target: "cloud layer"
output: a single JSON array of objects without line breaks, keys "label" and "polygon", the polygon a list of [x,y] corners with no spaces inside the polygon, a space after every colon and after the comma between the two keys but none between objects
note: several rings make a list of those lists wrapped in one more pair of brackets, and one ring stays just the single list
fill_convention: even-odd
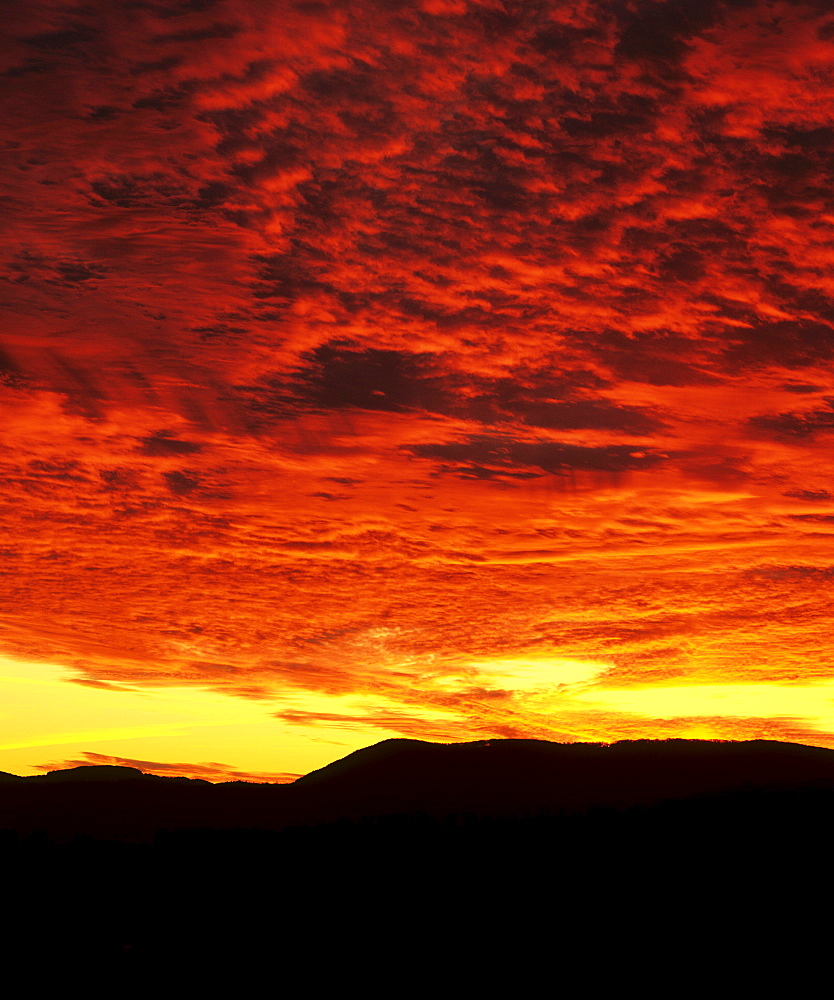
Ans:
[{"label": "cloud layer", "polygon": [[[304,726],[355,718],[414,736],[544,735],[602,739],[657,734],[774,735],[826,743],[833,737],[821,718],[691,713],[613,710],[594,701],[593,690],[718,685],[813,685],[831,676],[832,467],[834,286],[831,280],[834,20],[824,2],[523,2],[491,0],[266,4],[248,0],[161,0],[77,3],[34,0],[9,11],[0,68],[5,84],[3,319],[0,348],[4,651],[68,664],[83,683],[206,687],[271,703],[287,724],[302,725],[297,696],[312,697]],[[526,667],[497,684],[483,663],[550,663],[551,677],[531,688]],[[564,660],[598,665],[583,689],[559,687]],[[345,696],[367,699],[366,714],[338,709]]]}]

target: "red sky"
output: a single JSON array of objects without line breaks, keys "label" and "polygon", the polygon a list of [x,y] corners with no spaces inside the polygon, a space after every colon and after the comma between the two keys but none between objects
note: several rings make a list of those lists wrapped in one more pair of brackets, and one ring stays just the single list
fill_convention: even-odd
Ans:
[{"label": "red sky", "polygon": [[832,647],[834,360],[834,14],[827,2],[451,0],[263,3],[258,0],[33,0],[4,9],[0,364],[3,690],[9,692],[0,767],[20,774],[67,762],[132,761],[160,773],[289,775],[392,735],[444,740],[531,736],[566,741],[662,736],[763,737],[834,746]]}]

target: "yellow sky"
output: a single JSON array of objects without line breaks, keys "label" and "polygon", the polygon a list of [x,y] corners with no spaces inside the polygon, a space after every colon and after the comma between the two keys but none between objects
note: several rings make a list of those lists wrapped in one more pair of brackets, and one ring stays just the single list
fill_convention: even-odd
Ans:
[{"label": "yellow sky", "polygon": [[[361,747],[405,734],[442,741],[481,738],[489,733],[467,723],[465,697],[471,679],[478,679],[480,697],[491,690],[498,705],[493,726],[500,731],[500,720],[522,715],[536,736],[558,739],[604,739],[593,726],[620,726],[622,738],[663,733],[662,720],[690,720],[678,725],[674,735],[712,737],[728,735],[714,726],[717,717],[741,727],[738,735],[745,738],[744,720],[805,727],[805,742],[830,745],[829,733],[834,732],[834,681],[801,685],[753,684],[711,684],[653,687],[603,687],[598,682],[608,665],[589,661],[524,658],[473,662],[441,677],[424,676],[423,702],[413,718],[402,712],[402,705],[380,696],[328,694],[298,691],[261,699],[242,698],[193,687],[96,688],[73,682],[71,672],[56,664],[35,663],[0,657],[0,770],[25,775],[67,762],[102,759],[221,764],[257,778],[283,773],[304,774]],[[455,699],[448,707],[440,704],[445,693]],[[426,695],[440,707],[426,707]]]},{"label": "yellow sky", "polygon": [[[121,757],[157,761],[219,761],[253,773],[280,771],[305,773],[393,732],[367,737],[345,728],[305,733],[302,727],[283,724],[269,714],[275,707],[268,702],[247,700],[187,687],[144,689],[99,689],[67,681],[70,672],[54,664],[25,663],[0,656],[0,770],[23,775],[38,773],[44,762],[73,759],[87,751]],[[362,711],[357,699],[323,699],[314,697],[304,704],[315,711],[318,702],[336,703],[340,711]]]}]

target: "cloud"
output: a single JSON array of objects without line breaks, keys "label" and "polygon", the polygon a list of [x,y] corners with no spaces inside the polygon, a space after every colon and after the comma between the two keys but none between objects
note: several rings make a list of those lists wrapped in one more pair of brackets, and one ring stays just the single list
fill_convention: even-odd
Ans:
[{"label": "cloud", "polygon": [[578,400],[570,402],[551,403],[547,402],[534,405],[524,414],[525,423],[539,427],[551,429],[568,429],[589,428],[602,429],[632,435],[647,434],[664,427],[661,421],[635,407],[614,404],[599,400]]},{"label": "cloud", "polygon": [[820,433],[827,433],[834,430],[834,400],[830,400],[825,409],[820,409],[761,415],[752,419],[751,424],[756,430],[771,432],[780,437],[800,440],[813,437]]},{"label": "cloud", "polygon": [[418,739],[440,742],[464,740],[471,734],[471,727],[451,719],[445,722],[439,722],[435,719],[427,719],[425,714],[417,713],[411,715],[401,711],[357,713],[352,714],[296,710],[287,710],[275,714],[279,721],[295,726],[346,729],[372,733],[376,731],[393,732]]},{"label": "cloud", "polygon": [[651,466],[664,460],[665,456],[624,445],[612,445],[594,447],[551,441],[520,441],[483,435],[458,443],[419,444],[408,447],[416,456],[465,463],[475,463],[482,467],[497,466],[499,475],[502,467],[530,466],[552,473],[560,474],[572,470],[595,471],[614,473]]},{"label": "cloud", "polygon": [[[5,214],[0,385],[3,578],[11,614],[0,636],[7,651],[71,665],[85,684],[207,688],[255,700],[359,694],[387,699],[384,716],[417,736],[441,694],[435,679],[458,664],[532,654],[605,660],[618,683],[793,682],[825,671],[828,612],[818,583],[828,573],[830,384],[834,303],[831,284],[831,17],[824,4],[592,2],[577,4],[265,4],[244,0],[148,3],[33,0],[4,14],[8,37],[0,67],[16,96],[3,113]],[[553,723],[472,676],[449,732],[625,734],[633,722],[616,715]],[[383,717],[293,703],[292,710],[377,731]]]},{"label": "cloud", "polygon": [[152,456],[168,456],[190,454],[201,451],[203,447],[198,443],[175,439],[170,432],[161,431],[142,439],[141,450],[144,454]]},{"label": "cloud", "polygon": [[803,490],[800,489],[796,490],[788,491],[783,495],[809,502],[828,502],[834,500],[834,495],[826,490]]},{"label": "cloud", "polygon": [[328,409],[354,408],[398,412],[415,409],[439,410],[450,409],[441,380],[427,378],[421,370],[421,359],[409,352],[376,350],[350,351],[325,344],[311,353],[309,367],[300,369],[296,377],[295,390],[298,396],[316,406]]}]

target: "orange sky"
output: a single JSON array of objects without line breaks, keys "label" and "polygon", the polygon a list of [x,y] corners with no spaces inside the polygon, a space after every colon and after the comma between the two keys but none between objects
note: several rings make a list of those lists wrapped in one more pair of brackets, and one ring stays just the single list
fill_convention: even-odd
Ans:
[{"label": "orange sky", "polygon": [[71,762],[116,762],[219,780],[244,774],[280,781],[391,735],[443,740],[533,736],[565,741],[661,736],[764,737],[834,747],[832,648],[834,363],[834,17],[829,4],[698,0],[435,0],[263,3],[258,0],[31,0],[4,10],[0,362],[1,462],[0,769],[23,774]]}]

